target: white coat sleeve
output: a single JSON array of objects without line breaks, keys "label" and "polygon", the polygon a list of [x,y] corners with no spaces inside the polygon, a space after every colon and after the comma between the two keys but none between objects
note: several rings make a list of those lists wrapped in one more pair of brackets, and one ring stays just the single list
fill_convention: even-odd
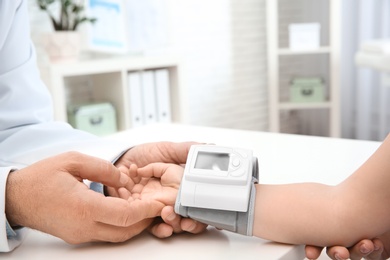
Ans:
[{"label": "white coat sleeve", "polygon": [[0,195],[0,252],[9,251],[19,245],[22,238],[23,229],[16,231],[18,235],[11,237],[6,235],[5,196],[5,186],[10,167],[22,168],[44,158],[68,151],[77,151],[108,160],[113,159],[131,146],[129,142],[115,142],[103,140],[84,132],[73,129],[66,123],[53,121],[52,116],[53,112],[50,94],[40,78],[36,63],[35,51],[30,38],[28,13],[27,8],[27,0],[0,0]]}]

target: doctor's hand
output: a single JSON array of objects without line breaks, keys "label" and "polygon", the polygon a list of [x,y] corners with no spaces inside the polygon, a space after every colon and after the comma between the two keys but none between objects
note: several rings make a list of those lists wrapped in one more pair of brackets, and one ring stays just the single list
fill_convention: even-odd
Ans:
[{"label": "doctor's hand", "polygon": [[173,142],[157,142],[155,143],[147,143],[135,146],[126,152],[115,164],[118,167],[123,166],[127,168],[132,164],[135,164],[139,167],[143,167],[151,163],[160,162],[167,163],[182,164],[186,163],[188,153],[191,146],[200,143],[190,142],[175,143]]},{"label": "doctor's hand", "polygon": [[[384,234],[378,237],[371,240],[369,239],[364,239],[360,241],[351,247],[348,248],[340,246],[335,246],[327,248],[327,254],[331,259],[335,260],[344,259],[359,260],[363,258],[367,260],[382,260],[389,259],[390,255],[390,230]],[[306,246],[305,250],[307,258],[311,259],[315,259],[319,257],[323,248],[314,246]]]},{"label": "doctor's hand", "polygon": [[23,226],[42,231],[58,237],[72,244],[96,241],[119,242],[124,241],[138,234],[151,224],[153,218],[160,214],[163,204],[156,201],[129,201],[119,198],[107,197],[88,188],[82,180],[86,179],[102,183],[106,185],[118,188],[127,185],[130,178],[109,162],[89,156],[74,152],[69,152],[60,155],[45,159],[23,169],[12,172],[8,176],[6,188],[6,206],[5,211],[8,220],[12,226]]},{"label": "doctor's hand", "polygon": [[[158,142],[156,143],[149,143],[138,145],[128,151],[119,159],[115,165],[118,167],[128,168],[130,165],[135,164],[139,167],[143,167],[151,163],[161,162],[165,163],[182,164],[186,163],[188,153],[191,146],[192,145],[200,143],[190,142],[175,143],[171,142]],[[166,206],[161,213],[161,218],[156,219],[149,229],[151,233],[157,237],[163,238],[171,236],[174,233],[179,233],[184,231],[196,234],[205,230],[207,226],[196,221],[187,218],[183,218],[175,213],[171,206]],[[108,188],[107,191],[112,196],[119,196],[115,188]]]}]

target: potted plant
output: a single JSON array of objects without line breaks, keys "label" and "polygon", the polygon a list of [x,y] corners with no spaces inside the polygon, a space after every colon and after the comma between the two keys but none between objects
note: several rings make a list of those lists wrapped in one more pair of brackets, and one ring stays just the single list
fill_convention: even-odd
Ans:
[{"label": "potted plant", "polygon": [[54,29],[54,33],[48,35],[46,42],[46,49],[52,61],[67,60],[72,60],[77,58],[79,54],[81,45],[80,36],[77,30],[80,24],[87,22],[94,23],[97,19],[85,16],[84,11],[84,0],[37,0],[37,3],[40,9],[48,14]]}]

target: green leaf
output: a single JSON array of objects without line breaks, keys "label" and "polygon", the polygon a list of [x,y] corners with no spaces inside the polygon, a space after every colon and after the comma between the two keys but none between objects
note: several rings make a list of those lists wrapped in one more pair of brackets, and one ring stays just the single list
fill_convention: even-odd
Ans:
[{"label": "green leaf", "polygon": [[[94,23],[96,20],[96,18],[80,17],[85,9],[83,5],[78,3],[78,1],[70,0],[36,0],[37,4],[41,10],[45,11],[49,16],[52,22],[54,29],[58,31],[61,30],[76,30],[80,23],[89,22]],[[53,4],[59,2],[60,6],[60,12],[58,15],[57,19],[53,16],[50,10],[49,6]]]}]

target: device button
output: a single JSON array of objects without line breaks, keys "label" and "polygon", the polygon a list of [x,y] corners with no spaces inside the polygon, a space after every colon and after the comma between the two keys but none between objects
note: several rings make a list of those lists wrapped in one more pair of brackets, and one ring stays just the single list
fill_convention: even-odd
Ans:
[{"label": "device button", "polygon": [[234,167],[238,167],[240,164],[240,160],[238,158],[234,158],[232,162],[232,164]]}]

